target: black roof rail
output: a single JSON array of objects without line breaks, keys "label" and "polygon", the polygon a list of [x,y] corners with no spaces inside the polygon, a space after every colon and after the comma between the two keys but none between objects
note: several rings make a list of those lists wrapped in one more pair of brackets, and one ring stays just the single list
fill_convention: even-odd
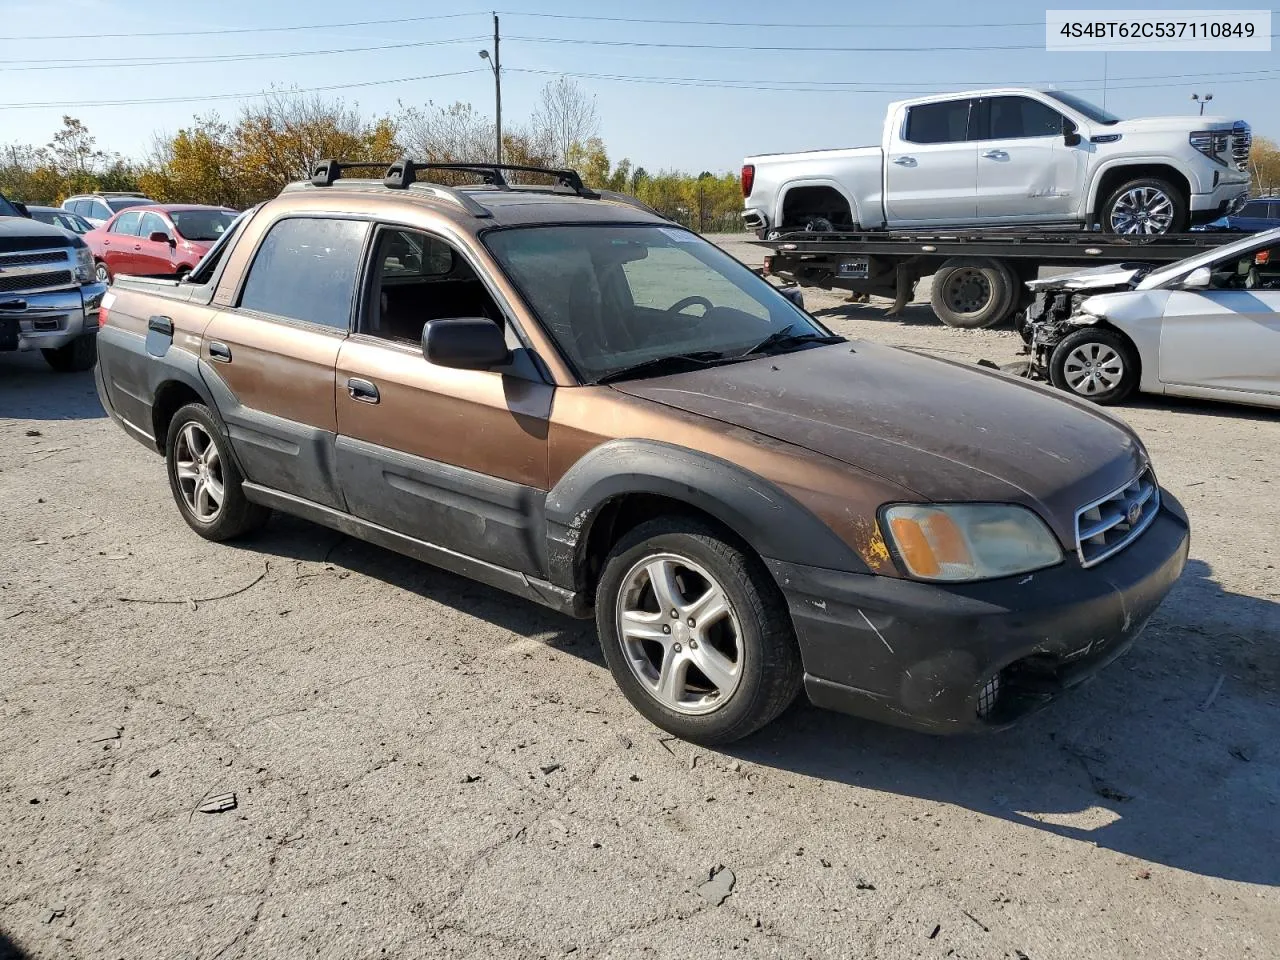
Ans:
[{"label": "black roof rail", "polygon": [[351,162],[332,159],[326,159],[318,162],[312,169],[310,180],[313,185],[322,187],[329,186],[342,177],[346,170],[358,168],[372,168],[385,169],[387,165],[385,161],[359,161]]},{"label": "black roof rail", "polygon": [[[464,163],[423,161],[405,158],[393,165],[388,172],[387,185],[402,188],[413,181],[413,175],[418,171],[438,170],[471,173],[480,177],[484,183],[504,190],[513,188],[504,175],[507,172],[532,173],[553,177],[559,185],[569,189],[579,196],[590,199],[599,199],[600,195],[585,185],[578,173],[573,170],[528,165],[502,164],[484,162]],[[392,182],[392,173],[397,173],[396,182]]]}]

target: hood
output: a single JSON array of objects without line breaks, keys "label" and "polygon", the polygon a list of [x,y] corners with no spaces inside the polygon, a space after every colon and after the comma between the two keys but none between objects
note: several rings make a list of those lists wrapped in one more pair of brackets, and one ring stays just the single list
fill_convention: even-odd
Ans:
[{"label": "hood", "polygon": [[1202,130],[1231,129],[1237,121],[1223,117],[1208,116],[1171,115],[1125,120],[1106,126],[1098,132],[1105,133],[1123,133],[1127,132],[1138,133],[1156,131],[1185,131],[1189,133]]},{"label": "hood", "polygon": [[81,246],[83,241],[59,227],[26,218],[0,217],[0,253],[8,253],[39,249]]},{"label": "hood", "polygon": [[622,381],[611,385],[620,392],[720,421],[813,451],[879,476],[930,501],[1018,502],[1037,510],[1067,546],[1074,545],[1075,510],[1122,487],[1139,473],[1146,457],[1139,441],[1127,427],[1090,405],[1036,385],[975,366],[958,364],[857,340],[647,380]]},{"label": "hood", "polygon": [[1120,287],[1126,286],[1152,269],[1152,265],[1142,263],[1130,262],[1126,263],[1107,264],[1067,274],[1027,281],[1026,286],[1033,291],[1049,289],[1085,290]]}]

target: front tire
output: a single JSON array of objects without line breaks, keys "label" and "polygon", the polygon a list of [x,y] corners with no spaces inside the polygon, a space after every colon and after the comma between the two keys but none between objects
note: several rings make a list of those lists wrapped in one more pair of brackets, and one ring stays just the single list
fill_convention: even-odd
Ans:
[{"label": "front tire", "polygon": [[665,516],[640,524],[617,542],[606,561],[597,591],[596,620],[603,651],[616,683],[633,706],[655,725],[683,739],[707,745],[735,742],[769,723],[789,706],[800,690],[802,675],[799,653],[785,601],[763,564],[746,548],[709,525],[694,519]]},{"label": "front tire", "polygon": [[55,371],[61,373],[83,372],[92,369],[97,360],[97,335],[95,333],[82,335],[70,343],[56,349],[42,349],[41,353],[48,364]]},{"label": "front tire", "polygon": [[1100,211],[1100,219],[1103,232],[1122,235],[1159,235],[1182,232],[1188,229],[1190,218],[1188,201],[1183,192],[1167,181],[1156,178],[1142,178],[1123,183],[1107,197]]},{"label": "front tire", "polygon": [[1081,398],[1103,405],[1117,404],[1126,399],[1136,388],[1139,380],[1139,364],[1136,352],[1129,340],[1121,334],[1108,328],[1089,327],[1072,333],[1060,342],[1050,357],[1049,372],[1054,386]]},{"label": "front tire", "polygon": [[183,519],[199,536],[212,541],[223,541],[244,535],[263,526],[270,515],[269,509],[247,501],[242,490],[243,478],[230,454],[229,443],[207,407],[199,402],[181,407],[171,420],[166,441],[166,464],[171,490]]}]

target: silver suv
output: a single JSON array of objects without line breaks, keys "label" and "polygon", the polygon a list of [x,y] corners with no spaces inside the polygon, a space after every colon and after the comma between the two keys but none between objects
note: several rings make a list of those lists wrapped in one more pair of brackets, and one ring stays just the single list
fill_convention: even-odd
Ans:
[{"label": "silver suv", "polygon": [[76,195],[68,198],[62,203],[63,208],[77,214],[96,226],[101,226],[111,219],[116,213],[128,208],[156,204],[157,202],[141,194],[126,192],[101,192],[96,194]]}]

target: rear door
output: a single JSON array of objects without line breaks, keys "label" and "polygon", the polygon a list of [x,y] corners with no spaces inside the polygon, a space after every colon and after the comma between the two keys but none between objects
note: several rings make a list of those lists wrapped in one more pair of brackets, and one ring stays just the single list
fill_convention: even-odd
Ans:
[{"label": "rear door", "polygon": [[1160,348],[1160,380],[1176,393],[1182,387],[1247,394],[1249,399],[1280,406],[1280,245],[1255,251],[1214,266],[1214,288],[1205,291],[1177,290],[1170,292],[1162,322]]},{"label": "rear door", "polygon": [[902,117],[890,121],[901,126],[891,131],[885,157],[885,207],[887,220],[891,227],[972,221],[976,217],[977,147],[970,137],[970,116],[973,100],[958,99],[909,106]]},{"label": "rear door", "polygon": [[141,216],[137,248],[135,252],[136,262],[135,272],[141,275],[166,276],[173,273],[173,248],[168,240],[161,242],[150,239],[153,234],[162,233],[168,238],[172,238],[172,231],[169,225],[155,212],[144,212]]},{"label": "rear door", "polygon": [[137,211],[127,211],[119,216],[111,223],[102,240],[102,256],[112,274],[137,274],[138,232],[141,220],[141,213]]},{"label": "rear door", "polygon": [[1039,222],[1070,219],[1075,215],[1086,153],[1083,144],[1068,148],[1063,138],[1065,119],[1058,111],[1025,95],[983,98],[975,104],[974,126],[977,137],[977,212],[980,219],[1013,222]]},{"label": "rear door", "polygon": [[526,375],[439,367],[425,360],[419,341],[424,323],[432,319],[485,316],[506,327],[510,347],[521,347],[493,288],[483,280],[467,255],[438,236],[416,229],[388,226],[379,229],[370,269],[365,311],[357,332],[342,345],[337,365],[337,460],[349,512],[361,518],[425,542],[511,570],[538,575],[545,573],[543,515],[548,470],[547,426],[554,390],[530,369]]},{"label": "rear door", "polygon": [[335,367],[338,353],[349,332],[359,271],[369,226],[365,221],[325,217],[288,217],[272,223],[262,236],[231,308],[223,309],[207,327],[201,349],[201,369],[228,429],[236,453],[249,481],[339,510],[344,506],[335,470]]}]

